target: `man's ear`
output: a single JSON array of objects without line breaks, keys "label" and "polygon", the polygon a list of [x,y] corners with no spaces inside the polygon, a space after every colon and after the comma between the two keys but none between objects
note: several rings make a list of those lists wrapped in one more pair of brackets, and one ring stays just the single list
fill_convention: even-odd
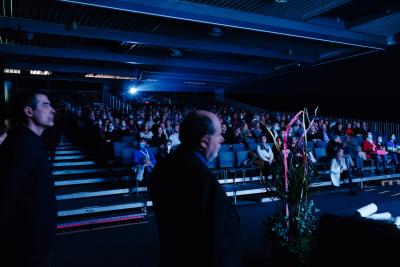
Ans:
[{"label": "man's ear", "polygon": [[29,117],[33,117],[33,111],[31,107],[26,106],[24,109],[24,111],[25,115]]},{"label": "man's ear", "polygon": [[206,148],[208,147],[209,141],[209,135],[204,135],[201,140],[200,144],[201,148],[205,149]]}]

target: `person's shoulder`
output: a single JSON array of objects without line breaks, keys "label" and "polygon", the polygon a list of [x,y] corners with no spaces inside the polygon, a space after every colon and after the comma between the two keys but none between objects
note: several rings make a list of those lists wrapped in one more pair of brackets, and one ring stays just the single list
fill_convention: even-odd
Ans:
[{"label": "person's shoulder", "polygon": [[40,137],[35,137],[33,132],[31,133],[26,129],[13,129],[15,130],[10,130],[7,137],[1,146],[2,148],[2,153],[7,155],[17,155],[21,153],[34,153],[36,146],[37,148],[37,143],[41,142]]}]

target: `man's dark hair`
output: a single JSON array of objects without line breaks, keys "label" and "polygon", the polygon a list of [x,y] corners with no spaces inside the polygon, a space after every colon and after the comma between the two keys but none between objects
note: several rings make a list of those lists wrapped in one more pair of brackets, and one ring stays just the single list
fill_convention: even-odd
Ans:
[{"label": "man's dark hair", "polygon": [[342,150],[343,150],[343,146],[341,144],[337,144],[334,146],[333,155],[335,157],[336,157],[339,151]]},{"label": "man's dark hair", "polygon": [[204,135],[211,135],[215,133],[215,129],[212,120],[208,116],[195,111],[193,111],[186,115],[180,126],[180,135],[179,137],[181,142],[184,147],[193,149],[197,147],[200,143],[201,139]]}]

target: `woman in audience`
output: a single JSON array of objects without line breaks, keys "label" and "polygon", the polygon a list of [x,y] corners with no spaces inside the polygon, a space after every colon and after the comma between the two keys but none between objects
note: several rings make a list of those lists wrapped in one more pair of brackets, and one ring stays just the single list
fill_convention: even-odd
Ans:
[{"label": "woman in audience", "polygon": [[274,155],[272,150],[270,146],[269,146],[267,142],[267,138],[264,134],[261,137],[261,142],[257,147],[257,154],[259,158],[263,161],[262,172],[265,179],[268,179],[268,176],[272,174],[272,164],[274,159]]},{"label": "woman in audience", "polygon": [[251,138],[252,136],[252,134],[248,127],[248,124],[244,122],[243,124],[242,122],[241,131],[241,135],[246,138]]},{"label": "woman in audience", "polygon": [[151,144],[153,146],[160,147],[166,143],[167,139],[166,135],[164,134],[162,126],[158,126],[157,131],[157,133],[152,137]]},{"label": "woman in audience", "polygon": [[355,188],[353,188],[352,177],[351,173],[350,168],[343,155],[343,151],[342,147],[338,145],[334,150],[335,157],[331,160],[330,169],[330,173],[332,184],[337,187],[340,187],[340,180],[343,179],[348,179],[349,184],[350,192],[353,196],[357,194]]}]

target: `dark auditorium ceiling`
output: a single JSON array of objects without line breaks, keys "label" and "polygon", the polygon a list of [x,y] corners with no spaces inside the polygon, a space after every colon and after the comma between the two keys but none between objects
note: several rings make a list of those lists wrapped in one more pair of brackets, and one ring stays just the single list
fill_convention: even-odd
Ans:
[{"label": "dark auditorium ceiling", "polygon": [[39,0],[2,0],[0,23],[0,52],[3,56],[5,68],[47,70],[58,76],[75,74],[76,78],[85,79],[86,74],[103,74],[130,77],[136,80],[178,85],[182,87],[194,85],[209,88],[226,88],[235,83],[248,81],[353,57],[381,51],[398,43],[400,28],[400,1],[366,0],[173,0],[166,1],[156,0],[69,0],[61,1]]}]

